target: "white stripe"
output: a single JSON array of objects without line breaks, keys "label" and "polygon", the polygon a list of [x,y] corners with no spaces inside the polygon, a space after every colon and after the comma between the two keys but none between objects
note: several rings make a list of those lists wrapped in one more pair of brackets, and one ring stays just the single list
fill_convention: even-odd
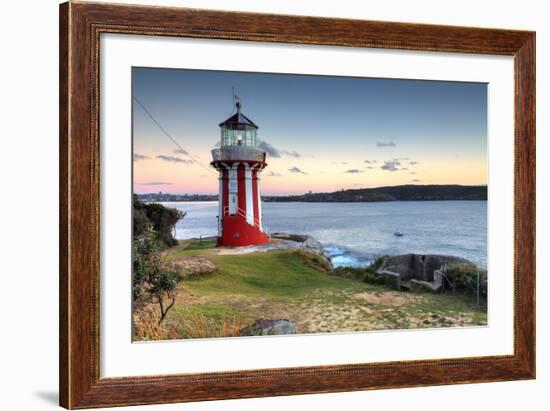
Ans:
[{"label": "white stripe", "polygon": [[253,201],[252,178],[252,172],[248,164],[244,162],[245,168],[245,177],[246,199],[246,219],[248,224],[254,225],[254,214]]},{"label": "white stripe", "polygon": [[257,188],[257,192],[258,212],[258,216],[256,216],[256,218],[260,227],[260,231],[261,229],[263,232],[262,219],[262,210],[261,206],[260,179],[259,173],[258,171],[256,175],[257,177],[257,182],[256,180]]}]

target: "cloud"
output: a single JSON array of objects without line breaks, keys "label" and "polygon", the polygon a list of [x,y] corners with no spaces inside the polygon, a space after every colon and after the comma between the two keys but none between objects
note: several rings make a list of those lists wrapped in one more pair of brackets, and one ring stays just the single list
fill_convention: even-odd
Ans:
[{"label": "cloud", "polygon": [[156,186],[165,185],[170,185],[173,183],[169,182],[147,182],[143,183],[137,183],[140,185]]},{"label": "cloud", "polygon": [[416,165],[419,163],[416,161],[411,161],[410,160],[409,165]]},{"label": "cloud", "polygon": [[363,171],[358,169],[349,169],[344,172],[346,173],[355,174],[359,173],[363,173]]},{"label": "cloud", "polygon": [[280,173],[272,171],[268,172],[270,173],[265,174],[266,176],[271,177],[280,177],[281,175]]},{"label": "cloud", "polygon": [[416,179],[412,179],[411,182],[419,182],[422,180]]},{"label": "cloud", "polygon": [[390,160],[384,161],[384,165],[381,166],[381,169],[384,170],[394,172],[392,171],[397,171],[400,169],[396,166],[400,166],[402,164],[396,159],[392,159],[394,160]]},{"label": "cloud", "polygon": [[133,161],[140,161],[150,159],[150,157],[142,154],[134,153],[133,156]]},{"label": "cloud", "polygon": [[364,163],[369,164],[374,164],[378,161],[374,160],[364,160]]},{"label": "cloud", "polygon": [[393,141],[389,141],[385,142],[377,141],[376,145],[378,146],[376,147],[395,147],[396,145]]},{"label": "cloud", "polygon": [[173,151],[176,154],[190,155],[189,154],[186,150],[179,148],[181,149],[177,149]]},{"label": "cloud", "polygon": [[287,170],[291,172],[292,173],[297,173],[306,175],[308,174],[299,168],[295,166]]},{"label": "cloud", "polygon": [[173,156],[161,155],[157,155],[156,158],[164,161],[180,163],[189,164],[193,163],[193,161],[187,159],[183,159],[178,157]]},{"label": "cloud", "polygon": [[302,157],[302,155],[296,151],[292,150],[280,150],[265,141],[259,141],[258,148],[265,150],[268,155],[272,157],[279,158],[283,156],[298,158]]},{"label": "cloud", "polygon": [[259,148],[265,151],[266,151],[266,153],[272,157],[276,157],[277,158],[281,157],[279,150],[270,144],[264,141],[260,141],[258,145]]},{"label": "cloud", "polygon": [[281,154],[292,157],[297,158],[301,157],[301,156],[298,152],[294,151],[288,151],[284,150],[280,152]]}]

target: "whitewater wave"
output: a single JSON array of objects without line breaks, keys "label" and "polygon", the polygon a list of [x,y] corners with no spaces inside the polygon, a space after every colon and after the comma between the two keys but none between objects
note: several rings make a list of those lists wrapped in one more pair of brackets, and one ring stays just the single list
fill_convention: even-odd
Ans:
[{"label": "whitewater wave", "polygon": [[368,267],[374,262],[375,258],[374,256],[361,255],[341,246],[330,244],[325,246],[324,247],[325,253],[330,259],[334,267]]}]

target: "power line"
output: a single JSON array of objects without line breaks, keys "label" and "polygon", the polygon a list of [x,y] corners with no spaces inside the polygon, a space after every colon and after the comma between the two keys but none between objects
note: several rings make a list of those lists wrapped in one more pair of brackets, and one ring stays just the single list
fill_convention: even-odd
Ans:
[{"label": "power line", "polygon": [[181,154],[186,156],[194,163],[206,170],[214,174],[218,174],[212,170],[205,166],[196,159],[201,157],[191,155],[187,150],[182,147],[154,117],[140,100],[134,95],[133,98],[140,106],[147,115],[162,132],[179,148]]}]

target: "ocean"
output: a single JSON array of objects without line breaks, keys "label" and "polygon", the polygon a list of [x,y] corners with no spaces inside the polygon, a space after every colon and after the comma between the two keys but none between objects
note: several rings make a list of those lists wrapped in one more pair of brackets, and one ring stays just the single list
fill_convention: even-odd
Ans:
[{"label": "ocean", "polygon": [[[412,253],[425,254],[442,254],[463,257],[482,267],[487,268],[487,201],[404,201],[402,202],[350,203],[262,202],[263,224],[270,232],[285,232],[311,235],[323,244],[332,261],[335,266],[367,266],[380,255]],[[213,236],[217,234],[217,202],[167,202],[163,205],[183,210],[188,214],[176,225],[176,239],[183,239]],[[395,236],[395,232],[400,232],[403,236]]]}]

